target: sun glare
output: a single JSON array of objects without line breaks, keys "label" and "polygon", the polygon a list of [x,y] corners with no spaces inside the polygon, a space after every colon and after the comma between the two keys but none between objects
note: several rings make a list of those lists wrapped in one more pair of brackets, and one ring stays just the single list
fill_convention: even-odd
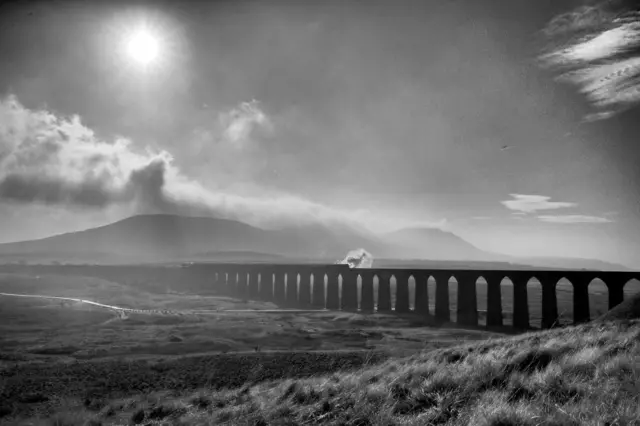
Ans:
[{"label": "sun glare", "polygon": [[183,25],[160,11],[130,8],[116,13],[109,19],[105,21],[104,29],[99,35],[100,42],[104,48],[104,57],[112,68],[114,75],[120,77],[123,84],[126,80],[137,85],[157,82],[167,77],[177,75],[184,65],[189,51]]},{"label": "sun glare", "polygon": [[127,42],[127,46],[126,47],[128,56],[137,63],[143,66],[148,65],[158,58],[160,48],[158,40],[154,35],[147,30],[142,29],[132,34]]}]

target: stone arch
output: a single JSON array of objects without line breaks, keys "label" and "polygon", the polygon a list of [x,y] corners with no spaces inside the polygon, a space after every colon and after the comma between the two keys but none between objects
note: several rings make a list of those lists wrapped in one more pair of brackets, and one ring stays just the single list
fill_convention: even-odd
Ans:
[{"label": "stone arch", "polygon": [[357,295],[357,305],[358,311],[362,311],[362,294],[363,278],[361,273],[357,271],[356,275],[355,280]]},{"label": "stone arch", "polygon": [[[457,309],[458,305],[458,281],[454,275],[449,275],[447,279],[448,287],[448,298],[449,302],[448,307],[451,316],[451,312],[457,313]],[[457,322],[457,314],[456,315],[454,322]]]},{"label": "stone arch", "polygon": [[526,283],[528,306],[529,326],[542,329],[543,308],[542,283],[535,275],[528,278]]},{"label": "stone arch", "polygon": [[602,315],[608,311],[609,299],[609,289],[605,281],[598,276],[596,276],[589,281],[588,288],[588,295],[589,299],[590,315],[592,318],[596,318]]},{"label": "stone arch", "polygon": [[514,323],[514,284],[511,278],[507,274],[500,279],[501,304],[502,306],[502,312],[503,324],[506,323],[512,327]]},{"label": "stone arch", "polygon": [[573,323],[574,315],[574,285],[567,277],[563,276],[558,279],[555,287],[558,309],[558,325],[565,325]]},{"label": "stone arch", "polygon": [[374,303],[375,311],[378,312],[379,298],[379,274],[375,272],[372,276],[372,286]]},{"label": "stone arch", "polygon": [[488,310],[488,280],[482,275],[477,276],[475,282],[477,294],[477,306],[478,316],[481,321],[487,326]]},{"label": "stone arch", "polygon": [[408,284],[409,302],[409,306],[410,310],[415,311],[416,311],[416,278],[415,276],[412,272],[408,277]]},{"label": "stone arch", "polygon": [[427,276],[427,291],[429,303],[429,311],[435,314],[436,298],[436,278],[432,275]]},{"label": "stone arch", "polygon": [[636,278],[633,278],[626,280],[623,289],[624,300],[630,298],[640,294],[640,279]]},{"label": "stone arch", "polygon": [[396,304],[397,298],[397,281],[395,273],[392,273],[389,277],[390,297],[390,301],[391,311],[395,311]]}]

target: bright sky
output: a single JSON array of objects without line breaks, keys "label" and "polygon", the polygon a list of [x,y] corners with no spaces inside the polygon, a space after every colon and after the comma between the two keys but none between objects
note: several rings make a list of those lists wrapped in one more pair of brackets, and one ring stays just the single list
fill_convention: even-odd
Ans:
[{"label": "bright sky", "polygon": [[295,1],[155,2],[132,9],[123,2],[63,2],[0,6],[0,241],[14,241],[96,226],[138,212],[157,211],[224,215],[260,225],[311,219],[359,222],[378,231],[418,224],[444,227],[481,248],[508,254],[589,257],[640,266],[640,211],[637,86],[640,59],[625,52],[626,47],[639,45],[640,28],[633,16],[606,25],[597,20],[609,16],[602,8],[574,10],[581,2],[573,0],[355,1],[299,2]]}]

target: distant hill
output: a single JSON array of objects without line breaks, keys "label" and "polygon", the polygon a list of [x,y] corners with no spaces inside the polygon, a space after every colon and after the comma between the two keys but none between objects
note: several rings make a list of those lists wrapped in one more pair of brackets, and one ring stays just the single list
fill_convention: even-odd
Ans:
[{"label": "distant hill", "polygon": [[452,260],[485,261],[498,259],[492,255],[477,248],[468,242],[453,233],[434,228],[406,228],[383,235],[383,239],[388,243],[398,247],[398,251],[393,254],[392,258],[411,259]]},{"label": "distant hill", "polygon": [[413,267],[499,269],[527,268],[531,266],[546,268],[626,270],[624,266],[595,260],[550,258],[519,258],[484,252],[453,233],[433,228],[407,228],[382,235],[374,235],[347,226],[295,225],[275,230],[262,229],[238,221],[216,218],[157,214],[135,216],[100,227],[58,235],[42,239],[12,243],[0,244],[0,262],[48,263],[53,262],[82,263],[122,263],[184,261],[294,262],[295,261],[332,263],[343,258],[350,250],[363,248],[374,256],[374,267]]},{"label": "distant hill", "polygon": [[559,269],[568,269],[577,270],[584,269],[591,270],[614,271],[629,271],[632,269],[620,264],[593,259],[564,257],[528,257],[517,259],[521,263],[525,263],[534,266],[541,266]]},{"label": "distant hill", "polygon": [[243,259],[249,260],[255,258],[262,260],[268,257],[322,257],[341,258],[350,250],[362,244],[375,246],[379,244],[366,239],[357,232],[346,229],[334,230],[320,226],[295,226],[278,230],[265,230],[237,221],[223,219],[156,214],[135,216],[104,226],[81,231],[62,234],[42,239],[4,244],[0,244],[0,257],[29,260],[48,258],[57,260],[94,258],[105,262],[109,256],[125,261],[150,261],[184,259],[190,257],[201,259],[231,258],[233,253]]}]

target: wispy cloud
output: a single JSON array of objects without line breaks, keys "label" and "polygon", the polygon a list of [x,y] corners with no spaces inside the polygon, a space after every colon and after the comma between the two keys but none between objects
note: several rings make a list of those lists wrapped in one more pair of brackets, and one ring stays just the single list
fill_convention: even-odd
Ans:
[{"label": "wispy cloud", "polygon": [[249,102],[244,102],[230,111],[220,114],[219,120],[223,128],[222,134],[225,139],[231,142],[237,143],[247,140],[256,128],[261,128],[265,130],[272,130],[272,124],[269,118],[261,109],[257,100],[253,100]]},{"label": "wispy cloud", "polygon": [[590,216],[584,215],[541,215],[537,216],[540,221],[554,223],[570,224],[589,223],[610,223],[614,221],[603,217]]},{"label": "wispy cloud", "polygon": [[512,200],[500,201],[504,206],[511,210],[523,213],[530,213],[542,210],[551,210],[555,209],[575,207],[578,204],[570,202],[561,202],[549,201],[552,197],[537,195],[509,194],[513,198]]},{"label": "wispy cloud", "polygon": [[640,46],[640,13],[624,7],[624,2],[603,1],[594,6],[582,7],[557,17],[544,30],[551,44],[540,57],[541,65],[559,72],[558,79],[575,85],[589,100],[596,107],[596,111],[587,115],[584,121],[592,121],[606,119],[640,102],[640,59],[638,53]]}]

